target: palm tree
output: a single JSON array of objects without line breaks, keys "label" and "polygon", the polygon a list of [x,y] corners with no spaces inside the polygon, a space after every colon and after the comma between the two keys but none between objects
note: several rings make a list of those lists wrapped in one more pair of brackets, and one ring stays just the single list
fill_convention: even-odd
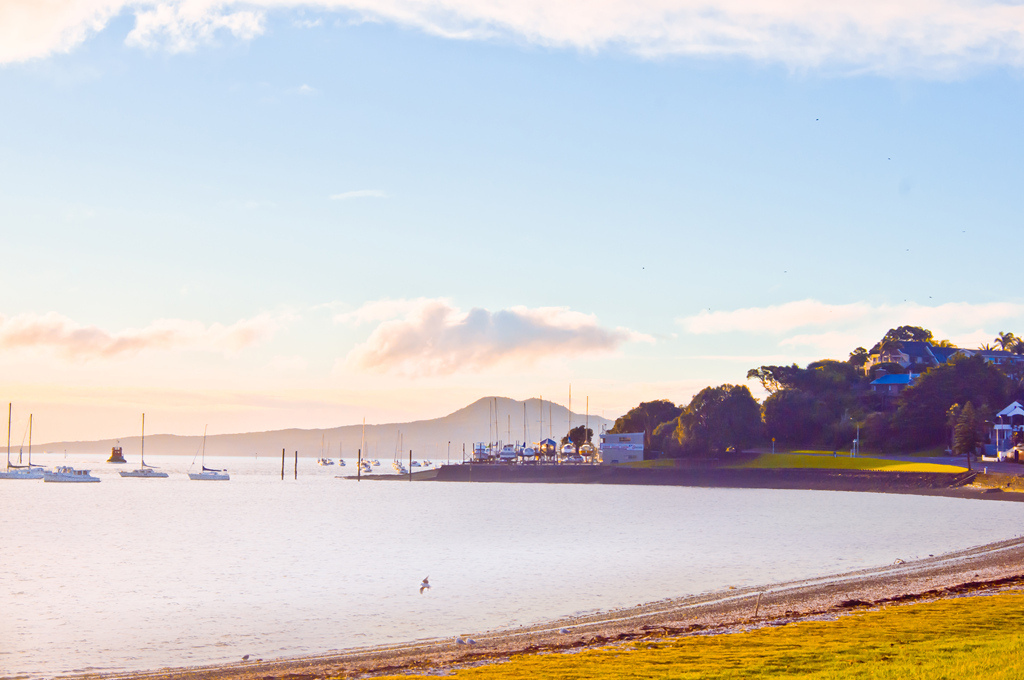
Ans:
[{"label": "palm tree", "polygon": [[994,347],[990,344],[986,343],[980,346],[979,350],[982,351],[993,351]]},{"label": "palm tree", "polygon": [[997,337],[994,339],[994,343],[998,345],[1002,351],[1010,351],[1019,340],[1012,332],[999,332]]}]

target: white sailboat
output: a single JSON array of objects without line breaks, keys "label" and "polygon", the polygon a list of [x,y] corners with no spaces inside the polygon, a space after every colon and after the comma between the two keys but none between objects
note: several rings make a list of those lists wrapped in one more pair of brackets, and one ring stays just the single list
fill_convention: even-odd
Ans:
[{"label": "white sailboat", "polygon": [[201,472],[188,472],[189,480],[204,481],[226,481],[230,479],[229,475],[226,470],[214,469],[205,468],[205,452],[206,430],[204,426],[204,434],[202,448],[202,453]]},{"label": "white sailboat", "polygon": [[13,465],[10,461],[10,447],[11,425],[12,404],[9,403],[9,414],[7,448],[7,460],[6,469],[0,472],[0,479],[17,479],[26,480],[43,478],[44,469],[39,466],[33,466],[31,463],[31,416],[30,414],[29,435],[29,461],[28,466]]},{"label": "white sailboat", "polygon": [[139,469],[128,471],[119,471],[120,477],[143,478],[167,478],[169,475],[165,472],[161,472],[157,470],[152,466],[148,466],[144,461],[144,412],[142,415],[142,431],[140,443],[140,455],[141,465]]}]

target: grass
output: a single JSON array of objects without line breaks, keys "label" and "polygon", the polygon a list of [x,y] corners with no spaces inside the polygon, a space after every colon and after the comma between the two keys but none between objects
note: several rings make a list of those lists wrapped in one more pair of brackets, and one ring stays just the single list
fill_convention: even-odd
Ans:
[{"label": "grass", "polygon": [[756,458],[729,466],[733,468],[756,468],[760,469],[801,468],[855,470],[870,470],[894,472],[926,472],[957,473],[965,471],[964,467],[931,463],[913,463],[860,456],[856,457],[840,454],[832,458],[832,452],[807,451],[803,452],[768,454],[760,454]]},{"label": "grass", "polygon": [[464,680],[634,678],[689,680],[736,680],[750,678],[771,678],[905,680],[980,678],[999,680],[1024,677],[1024,636],[1020,631],[1024,610],[1024,593],[1012,591],[985,597],[958,598],[852,614],[833,621],[799,623],[715,636],[693,636],[611,646],[569,654],[519,655],[506,662],[455,670],[449,677]]}]

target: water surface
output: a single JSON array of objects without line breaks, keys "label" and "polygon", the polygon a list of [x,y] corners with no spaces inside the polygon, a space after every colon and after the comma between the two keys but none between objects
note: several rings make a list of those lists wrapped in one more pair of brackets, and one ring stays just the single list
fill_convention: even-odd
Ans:
[{"label": "water surface", "polygon": [[[885,565],[1018,536],[1024,515],[1024,504],[912,496],[813,491],[747,490],[605,485],[413,483],[341,480],[334,475],[354,473],[354,466],[322,468],[300,458],[298,481],[292,480],[293,459],[286,460],[286,481],[280,481],[280,459],[207,458],[207,466],[227,466],[233,478],[228,482],[191,482],[184,474],[191,459],[153,457],[172,477],[164,480],[121,479],[116,471],[127,468],[72,455],[67,462],[94,469],[102,483],[78,485],[0,480],[0,581],[5,598],[0,624],[0,676],[42,677],[75,672],[129,670],[235,661],[245,654],[268,658],[318,653],[357,646],[476,632],[737,586],[765,584]],[[434,588],[420,596],[417,585],[428,574]],[[53,454],[37,460],[52,466],[66,461]]]}]

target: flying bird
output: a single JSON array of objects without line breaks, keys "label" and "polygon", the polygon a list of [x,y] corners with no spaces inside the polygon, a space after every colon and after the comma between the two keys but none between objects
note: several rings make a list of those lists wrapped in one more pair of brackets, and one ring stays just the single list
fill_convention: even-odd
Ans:
[{"label": "flying bird", "polygon": [[426,590],[430,589],[431,587],[429,583],[429,576],[424,578],[420,585],[419,591],[421,595]]}]

